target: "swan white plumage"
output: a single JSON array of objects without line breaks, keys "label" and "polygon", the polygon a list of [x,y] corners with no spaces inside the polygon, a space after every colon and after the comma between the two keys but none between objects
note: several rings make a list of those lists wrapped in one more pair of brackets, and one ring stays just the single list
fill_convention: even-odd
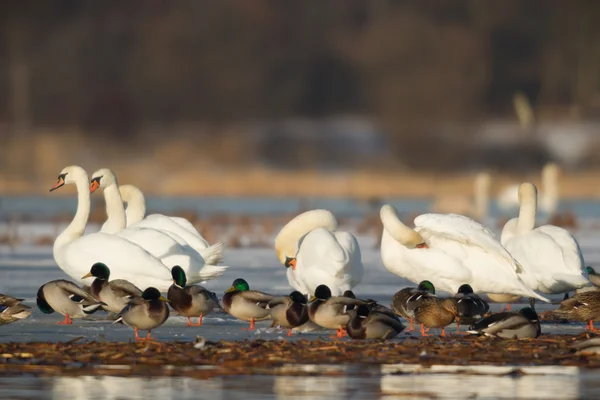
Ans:
[{"label": "swan white plumage", "polygon": [[[107,220],[101,228],[101,232],[113,234],[124,238],[142,247],[170,268],[176,265],[180,266],[185,272],[189,282],[194,283],[215,278],[223,274],[227,267],[208,264],[199,252],[189,246],[185,240],[173,232],[166,232],[159,229],[144,227],[137,223],[125,229],[126,221],[125,211],[116,176],[110,169],[104,168],[95,172],[92,176],[90,186],[92,192],[99,188],[103,188],[107,215]],[[214,247],[201,249],[212,255],[222,251],[222,244],[218,243]]]},{"label": "swan white plumage", "polygon": [[361,282],[364,273],[359,246],[355,237],[347,232],[337,231],[337,221],[331,212],[324,210],[311,210],[295,217],[283,227],[275,239],[275,248],[279,261],[288,268],[287,275],[290,285],[302,293],[313,295],[317,286],[324,284],[328,286],[334,294],[341,294],[346,290],[350,290]]},{"label": "swan white plumage", "polygon": [[534,229],[537,205],[537,193],[535,185],[527,182],[521,184],[518,192],[520,204],[519,216],[508,221],[502,231],[501,242],[510,253],[523,266],[523,272],[519,274],[522,280],[533,289],[548,294],[556,294],[569,292],[590,285],[581,250],[575,238],[565,229],[551,225],[545,225]]},{"label": "swan white plumage", "polygon": [[[127,227],[131,226],[140,222],[144,219],[146,211],[145,197],[140,189],[133,185],[128,184],[124,185],[119,185],[119,190],[123,202],[127,204],[125,211]],[[196,249],[200,246],[211,247],[196,229],[192,223],[186,219],[181,217],[166,216],[161,214],[152,214],[147,217],[146,226],[160,229],[165,227],[173,231],[182,233],[178,227],[172,225],[171,221],[176,223],[182,228],[200,239],[201,240],[192,240],[196,245]],[[168,218],[170,221],[163,221],[164,218]],[[184,236],[187,236],[187,232],[183,232]],[[161,225],[161,221],[167,224]]]},{"label": "swan white plumage", "polygon": [[[543,167],[541,174],[542,190],[539,196],[539,209],[545,213],[550,215],[555,213],[558,207],[559,201],[559,190],[558,179],[560,172],[560,167],[554,163],[550,162]],[[519,184],[515,184],[507,187],[501,191],[497,198],[498,207],[505,212],[512,212],[519,208]]]},{"label": "swan white plumage", "polygon": [[173,282],[170,270],[159,260],[142,248],[123,238],[100,232],[83,236],[89,218],[90,206],[90,195],[88,175],[80,166],[71,166],[62,170],[58,177],[58,182],[50,189],[53,191],[67,184],[75,184],[77,188],[78,198],[77,210],[72,221],[62,233],[56,238],[53,249],[54,258],[60,268],[74,280],[80,283],[90,285],[93,278],[82,279],[89,271],[90,267],[96,262],[100,262],[110,266],[112,279],[124,279],[141,288],[154,287],[165,292]]},{"label": "swan white plumage", "polygon": [[517,274],[521,267],[489,230],[482,225],[466,217],[454,214],[423,214],[414,219],[415,229],[411,229],[401,222],[394,208],[390,205],[384,205],[379,212],[384,227],[382,235],[381,252],[384,265],[390,272],[415,282],[429,280],[440,289],[454,294],[462,284],[470,284],[475,292],[494,292],[498,290],[507,293],[537,298],[544,301],[549,300],[534,292],[523,283]]},{"label": "swan white plumage", "polygon": [[437,196],[431,206],[431,210],[437,213],[452,213],[470,216],[479,221],[483,221],[488,217],[489,201],[489,197],[491,182],[490,174],[485,172],[479,172],[474,179],[474,189],[473,196],[465,195],[449,195]]}]

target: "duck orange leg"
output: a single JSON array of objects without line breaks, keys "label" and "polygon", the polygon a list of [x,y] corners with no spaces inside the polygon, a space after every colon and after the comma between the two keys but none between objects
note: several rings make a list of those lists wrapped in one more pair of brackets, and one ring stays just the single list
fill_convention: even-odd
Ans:
[{"label": "duck orange leg", "polygon": [[424,324],[421,324],[421,335],[424,336],[432,336],[426,333],[429,329],[425,330]]},{"label": "duck orange leg", "polygon": [[343,338],[341,337],[347,336],[347,333],[345,329],[341,327],[337,330],[337,337],[339,338]]},{"label": "duck orange leg", "polygon": [[414,318],[410,318],[412,319],[409,319],[409,327],[407,331],[411,332],[414,331],[415,327],[414,329]]},{"label": "duck orange leg", "polygon": [[191,327],[193,325],[190,317],[187,317],[188,322],[187,323],[187,327]]},{"label": "duck orange leg", "polygon": [[600,330],[595,328],[594,328],[593,324],[593,320],[590,320],[587,326],[585,327],[591,332],[597,333],[600,332]]},{"label": "duck orange leg", "polygon": [[446,328],[442,328],[441,334],[440,335],[441,337],[445,337],[446,336],[445,329]]},{"label": "duck orange leg", "polygon": [[242,328],[242,330],[254,330],[255,328],[255,322],[254,318],[251,318],[250,323],[250,324],[249,328]]},{"label": "duck orange leg", "polygon": [[198,326],[198,327],[202,325],[203,319],[203,315],[202,313],[199,317],[199,320],[197,324],[192,324],[192,326]]},{"label": "duck orange leg", "polygon": [[288,338],[290,335],[291,337],[293,333],[293,329],[289,329],[287,334]]},{"label": "duck orange leg", "polygon": [[65,315],[65,320],[57,323],[59,325],[68,325],[72,324],[73,320],[70,318],[68,314]]}]

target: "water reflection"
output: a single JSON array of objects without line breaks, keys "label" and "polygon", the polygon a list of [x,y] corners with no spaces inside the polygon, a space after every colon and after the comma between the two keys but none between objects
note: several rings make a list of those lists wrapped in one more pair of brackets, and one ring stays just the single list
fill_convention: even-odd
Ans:
[{"label": "water reflection", "polygon": [[515,398],[520,399],[571,399],[600,397],[600,386],[599,373],[592,370],[579,373],[566,369],[564,373],[553,373],[546,375],[532,371],[524,375],[478,375],[443,373],[391,373],[383,367],[383,375],[378,374],[374,367],[335,366],[326,372],[330,375],[320,376],[316,374],[324,372],[314,366],[301,366],[296,369],[316,375],[308,376],[230,376],[204,380],[189,378],[165,377],[157,378],[94,376],[41,378],[29,376],[0,378],[0,398],[80,400],[104,400],[155,399],[176,398],[180,400],[195,399],[226,400],[250,400],[289,399],[293,400],[320,399],[367,399],[404,400],[414,398],[457,399],[472,398],[495,399]]}]

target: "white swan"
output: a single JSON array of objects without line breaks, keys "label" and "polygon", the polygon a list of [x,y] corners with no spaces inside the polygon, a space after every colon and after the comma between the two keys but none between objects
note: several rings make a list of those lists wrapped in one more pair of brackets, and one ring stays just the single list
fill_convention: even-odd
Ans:
[{"label": "white swan", "polygon": [[80,166],[71,166],[62,170],[58,177],[58,182],[49,190],[54,191],[66,184],[76,184],[78,196],[78,207],[72,222],[55,240],[53,251],[55,260],[60,268],[73,279],[80,283],[90,285],[93,278],[82,279],[94,263],[100,262],[110,266],[112,279],[124,279],[141,288],[154,287],[165,292],[173,282],[170,270],[156,258],[140,247],[123,238],[105,233],[94,233],[83,236],[90,212],[90,195],[88,175]]},{"label": "white swan", "polygon": [[489,196],[491,181],[489,173],[481,172],[475,176],[474,183],[474,189],[473,196],[465,195],[445,195],[436,197],[431,207],[432,211],[436,213],[454,213],[469,216],[479,221],[485,220],[488,216],[489,202]]},{"label": "white swan", "polygon": [[345,291],[353,288],[361,282],[364,271],[361,259],[361,253],[356,238],[348,232],[336,231],[337,222],[332,213],[326,210],[313,210],[298,215],[283,227],[275,239],[275,248],[279,261],[288,268],[287,273],[289,284],[297,290],[305,294],[313,294],[317,286],[324,284],[328,286],[334,294],[341,294]]},{"label": "white swan", "polygon": [[[124,238],[142,247],[155,257],[160,259],[162,263],[171,268],[176,265],[180,266],[190,278],[189,282],[194,283],[215,278],[223,274],[227,267],[221,266],[209,265],[198,251],[189,246],[186,241],[175,233],[153,228],[142,227],[137,223],[125,229],[126,221],[125,211],[116,176],[111,170],[104,168],[94,172],[89,186],[92,192],[99,188],[103,188],[107,215],[107,220],[101,228],[101,232],[113,234]],[[201,250],[213,257],[217,253],[222,254],[222,244],[218,243],[213,246]]]},{"label": "white swan", "polygon": [[501,242],[523,268],[523,272],[519,274],[522,280],[532,289],[548,294],[556,294],[569,292],[590,285],[581,250],[575,238],[565,229],[551,225],[545,225],[534,229],[537,205],[537,191],[534,185],[526,182],[520,185],[518,196],[520,203],[519,216],[508,221],[502,231]]},{"label": "white swan", "polygon": [[[187,232],[197,236],[200,240],[195,239],[191,240],[196,244],[196,248],[201,247],[210,247],[208,243],[195,228],[193,224],[184,218],[180,217],[167,216],[160,214],[150,214],[143,223],[148,227],[153,227],[157,229],[165,229],[169,231],[180,232],[179,237],[182,234],[187,237]],[[119,190],[122,200],[127,206],[125,210],[126,216],[127,227],[139,223],[144,219],[146,211],[145,197],[140,189],[133,185],[128,184],[124,185],[119,185]],[[181,226],[180,228],[172,224],[172,221]],[[187,231],[181,231],[181,227]],[[168,218],[170,221],[164,219]]]},{"label": "white swan", "polygon": [[[558,179],[560,172],[560,167],[554,163],[550,162],[545,165],[542,170],[541,175],[542,190],[539,196],[539,209],[545,213],[551,215],[555,213],[558,207],[559,201],[559,190]],[[519,185],[515,184],[507,187],[501,191],[497,198],[498,207],[505,212],[514,212],[519,206]]]},{"label": "white swan", "polygon": [[496,239],[492,233],[480,224],[466,217],[454,214],[423,214],[414,219],[415,229],[409,228],[400,221],[394,208],[384,204],[379,213],[384,226],[381,247],[382,258],[384,265],[390,272],[415,282],[430,280],[437,288],[454,294],[462,284],[470,284],[475,292],[495,292],[499,290],[504,293],[535,297],[544,301],[549,301],[537,294],[523,283],[516,273],[521,269],[519,265]]}]

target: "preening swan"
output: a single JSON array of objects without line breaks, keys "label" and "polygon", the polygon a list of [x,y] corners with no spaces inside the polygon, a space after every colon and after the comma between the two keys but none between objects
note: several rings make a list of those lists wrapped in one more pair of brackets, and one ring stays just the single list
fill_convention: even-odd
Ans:
[{"label": "preening swan", "polygon": [[55,260],[60,268],[68,275],[77,282],[88,285],[93,281],[89,278],[81,279],[88,272],[93,264],[99,262],[103,263],[111,268],[113,278],[126,280],[141,288],[153,286],[166,291],[172,282],[170,270],[156,258],[142,248],[123,238],[113,235],[100,232],[83,236],[90,212],[90,193],[88,175],[80,166],[71,166],[62,170],[58,177],[58,181],[50,190],[55,190],[66,184],[76,184],[78,196],[78,207],[72,222],[55,240],[53,251]]},{"label": "preening swan", "polygon": [[[123,202],[128,204],[125,210],[127,227],[137,224],[141,222],[145,227],[152,227],[156,229],[164,229],[168,231],[172,231],[180,236],[188,237],[189,233],[200,239],[192,238],[191,242],[193,243],[196,249],[200,249],[210,247],[191,222],[181,217],[175,217],[158,214],[151,214],[144,220],[146,209],[145,198],[141,190],[133,185],[128,184],[126,185],[119,185],[119,190]],[[173,222],[179,225],[178,228]],[[185,231],[180,230],[185,229]]]},{"label": "preening swan", "polygon": [[506,223],[502,231],[501,242],[512,255],[521,265],[523,270],[519,275],[524,282],[532,289],[549,294],[566,293],[591,284],[588,280],[582,253],[578,244],[574,237],[565,229],[550,225],[545,225],[534,229],[537,205],[537,194],[536,187],[530,183],[522,183],[519,188],[520,209],[518,218],[513,218]]},{"label": "preening swan", "polygon": [[[558,207],[559,201],[559,189],[558,180],[560,172],[559,166],[551,162],[544,166],[541,173],[542,191],[539,195],[539,209],[545,213],[551,215],[555,213]],[[514,184],[502,190],[497,199],[497,203],[499,208],[506,212],[513,211],[519,207],[519,184]]]},{"label": "preening swan", "polygon": [[[140,246],[157,258],[165,265],[171,267],[177,265],[182,267],[191,284],[218,277],[225,271],[227,267],[221,266],[208,265],[200,253],[188,245],[186,241],[175,233],[153,228],[141,227],[137,223],[125,229],[125,213],[122,199],[120,195],[117,178],[111,170],[104,168],[95,172],[92,176],[90,187],[92,192],[99,188],[103,188],[107,214],[108,217],[100,232],[111,233],[124,238]],[[211,248],[201,249],[212,254],[222,251],[222,245],[218,244]]]},{"label": "preening swan", "polygon": [[337,221],[331,212],[324,210],[313,210],[298,215],[283,227],[275,239],[275,248],[279,261],[288,268],[287,272],[288,280],[291,286],[304,294],[312,295],[317,287],[322,284],[327,285],[333,293],[341,294],[359,284],[363,276],[363,268],[360,249],[355,237],[347,232],[337,231]]},{"label": "preening swan", "polygon": [[490,174],[485,172],[480,172],[475,176],[474,183],[474,189],[473,196],[465,195],[449,195],[437,196],[430,208],[437,213],[452,213],[469,216],[479,221],[485,220],[488,215],[489,201],[489,197],[491,182]]},{"label": "preening swan", "polygon": [[384,227],[382,237],[381,252],[384,265],[390,272],[415,282],[429,280],[438,288],[450,293],[456,293],[462,284],[469,284],[476,293],[500,291],[504,293],[535,297],[544,301],[549,301],[528,288],[520,279],[517,274],[520,269],[519,265],[495,238],[493,234],[482,225],[466,217],[454,214],[423,214],[414,219],[415,229],[409,228],[400,221],[394,208],[390,205],[384,205],[379,212]]}]

